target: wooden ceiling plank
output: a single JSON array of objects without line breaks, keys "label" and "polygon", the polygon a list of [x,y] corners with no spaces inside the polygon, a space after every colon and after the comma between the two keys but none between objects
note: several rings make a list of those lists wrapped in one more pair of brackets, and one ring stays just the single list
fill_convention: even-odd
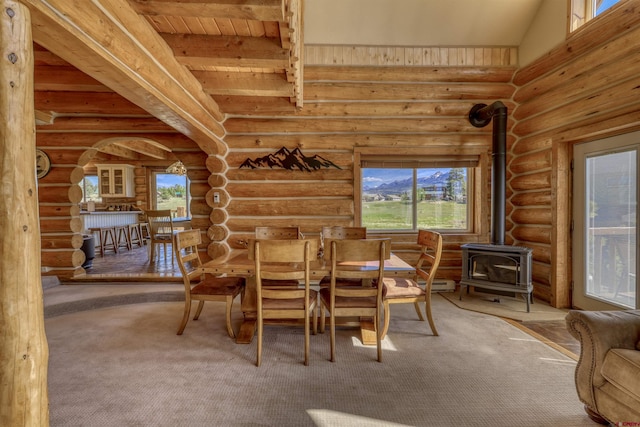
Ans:
[{"label": "wooden ceiling plank", "polygon": [[161,34],[162,37],[172,49],[176,58],[183,64],[189,66],[216,66],[270,68],[283,69],[289,66],[289,51],[279,46],[279,41],[273,39],[245,37],[223,36],[211,36],[180,34]]},{"label": "wooden ceiling plank", "polygon": [[293,86],[288,82],[283,74],[239,73],[225,73],[201,71],[194,71],[193,74],[201,83],[205,91],[212,95],[229,95],[289,97],[293,95]]},{"label": "wooden ceiling plank", "polygon": [[122,141],[113,143],[117,146],[125,148],[155,159],[163,160],[168,158],[167,151],[160,148],[156,146],[149,144],[143,140],[130,140],[128,141]]},{"label": "wooden ceiling plank", "polygon": [[[226,153],[227,148],[220,138],[226,133],[221,123],[225,118],[210,96],[204,94],[200,85],[195,78],[175,60],[170,49],[164,47],[162,40],[145,19],[136,14],[126,0],[95,0],[83,3],[83,7],[76,7],[76,3],[65,0],[50,0],[46,2],[35,0],[24,0],[32,15],[34,40],[41,45],[149,112],[178,131],[193,138],[206,153]],[[154,46],[151,53],[145,46]]]},{"label": "wooden ceiling plank", "polygon": [[284,21],[284,0],[216,0],[212,1],[194,0],[130,0],[131,5],[137,13],[147,15],[192,16],[235,19],[241,19],[261,21]]},{"label": "wooden ceiling plank", "polygon": [[132,160],[138,160],[139,158],[138,153],[125,147],[119,146],[115,144],[111,144],[96,149],[100,152],[115,156],[116,156]]},{"label": "wooden ceiling plank", "polygon": [[201,18],[203,17],[199,18],[201,24],[206,34],[212,36],[218,36],[222,35],[220,28],[218,26],[216,21],[212,18]]}]

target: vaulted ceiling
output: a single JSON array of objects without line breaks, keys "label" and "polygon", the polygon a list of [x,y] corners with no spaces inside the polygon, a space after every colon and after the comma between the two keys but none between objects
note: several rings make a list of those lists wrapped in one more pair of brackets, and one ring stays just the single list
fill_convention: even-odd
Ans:
[{"label": "vaulted ceiling", "polygon": [[[65,129],[65,122],[73,120],[77,124],[83,118],[101,118],[104,126],[116,126],[120,122],[143,129],[154,118],[194,140],[207,153],[224,152],[224,121],[227,114],[248,114],[261,111],[293,111],[303,107],[303,0],[97,0],[78,2],[66,0],[21,0],[30,8],[35,48],[35,96],[36,118],[40,130]],[[466,10],[477,6],[477,0],[406,0],[407,5],[421,8],[419,13],[442,25],[421,36],[429,38],[443,33],[464,32],[469,46],[489,29]],[[305,0],[311,5],[313,14],[326,28],[331,18],[350,19],[343,27],[343,42],[349,42],[349,37],[369,31],[358,18],[359,0]],[[520,8],[510,7],[508,13],[519,25],[509,25],[509,44],[522,36],[522,27],[530,22],[541,0],[519,0]],[[385,12],[367,13],[379,33],[399,33],[398,17],[409,16],[404,12],[387,13],[389,25],[373,20],[374,16],[384,20]],[[108,149],[114,154],[126,149],[143,156],[161,155],[156,147],[130,143],[123,140]],[[461,18],[448,24],[433,17],[429,10]],[[376,0],[375,6],[396,9],[405,3]],[[317,43],[322,26],[313,23],[311,36]],[[340,30],[327,28],[327,39],[341,37]],[[485,7],[505,2],[501,0],[486,0]],[[404,32],[416,33],[407,21]],[[467,2],[465,13],[460,12],[461,2]],[[430,45],[426,39],[421,44]]]}]

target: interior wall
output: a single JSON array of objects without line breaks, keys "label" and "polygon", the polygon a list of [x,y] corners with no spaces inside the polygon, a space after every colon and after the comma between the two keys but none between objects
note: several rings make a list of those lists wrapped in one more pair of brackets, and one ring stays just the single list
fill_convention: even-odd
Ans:
[{"label": "interior wall", "polygon": [[567,32],[568,1],[548,0],[543,0],[540,5],[534,19],[528,28],[519,46],[519,66],[526,66],[566,40]]},{"label": "interior wall", "polygon": [[572,144],[638,130],[640,126],[640,78],[637,71],[640,60],[640,18],[633,7],[616,9],[586,24],[542,58],[518,70],[513,79],[518,88],[513,98],[517,105],[512,116],[515,121],[513,132],[517,138],[510,160],[511,221],[514,225],[512,234],[516,243],[534,247],[537,254],[533,270],[537,290],[556,307],[571,307],[571,249],[570,244],[571,182],[570,165]]},{"label": "interior wall", "polygon": [[[354,188],[354,149],[369,148],[399,154],[418,149],[425,153],[458,153],[471,149],[482,153],[485,173],[489,168],[492,127],[474,128],[466,116],[473,105],[501,100],[509,104],[515,87],[510,83],[515,68],[500,49],[489,49],[489,54],[474,56],[474,48],[469,48],[464,65],[412,66],[356,65],[364,62],[387,61],[375,48],[369,50],[373,55],[367,58],[364,51],[354,57],[352,47],[314,46],[305,51],[304,108],[296,113],[276,113],[228,118],[225,122],[227,133],[225,141],[228,145],[226,183],[229,199],[225,207],[228,217],[224,223],[218,224],[232,249],[241,249],[245,241],[252,237],[255,225],[299,226],[305,235],[318,235],[323,225],[355,225]],[[483,197],[478,198],[480,209],[476,233],[445,236],[445,251],[438,278],[459,280],[461,272],[460,243],[488,241],[488,220],[490,183],[487,179],[479,183]],[[283,147],[291,151],[299,148],[305,156],[321,156],[340,167],[307,171],[241,167],[244,161],[275,153]],[[413,264],[417,259],[416,233],[387,234],[392,240],[392,250]],[[485,60],[493,57],[496,65],[486,65]],[[449,59],[457,61],[459,56],[450,54]]]}]

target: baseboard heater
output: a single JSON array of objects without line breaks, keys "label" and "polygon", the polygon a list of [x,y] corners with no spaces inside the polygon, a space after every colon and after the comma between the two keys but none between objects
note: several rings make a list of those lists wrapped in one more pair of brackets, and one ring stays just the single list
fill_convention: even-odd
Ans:
[{"label": "baseboard heater", "polygon": [[434,280],[432,284],[432,292],[454,292],[456,284],[455,281],[451,280],[438,280]]}]

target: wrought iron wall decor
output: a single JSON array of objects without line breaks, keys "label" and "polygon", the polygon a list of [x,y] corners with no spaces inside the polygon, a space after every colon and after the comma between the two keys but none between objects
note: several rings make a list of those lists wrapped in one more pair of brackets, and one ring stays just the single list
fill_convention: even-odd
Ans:
[{"label": "wrought iron wall decor", "polygon": [[305,156],[299,148],[289,151],[286,147],[282,147],[277,152],[261,157],[253,159],[247,158],[240,166],[240,168],[248,168],[252,169],[261,168],[281,168],[291,170],[297,170],[310,172],[324,168],[332,168],[341,169],[339,166],[321,156],[317,155],[309,157]]}]

